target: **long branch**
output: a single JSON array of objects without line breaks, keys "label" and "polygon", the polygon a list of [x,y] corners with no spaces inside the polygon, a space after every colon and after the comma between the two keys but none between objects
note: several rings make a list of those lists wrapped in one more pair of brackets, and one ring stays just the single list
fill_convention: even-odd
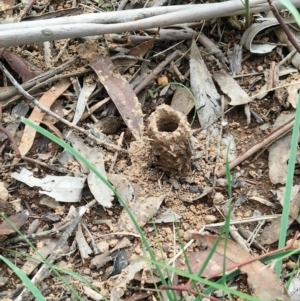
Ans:
[{"label": "long branch", "polygon": [[[1,31],[0,42],[0,48],[3,47],[41,42],[50,40],[54,40],[106,34],[111,33],[117,33],[129,31],[143,30],[156,27],[161,27],[198,21],[205,19],[235,15],[244,14],[244,7],[242,2],[238,1],[227,1],[225,2],[211,3],[194,5],[191,9],[183,9],[179,11],[172,12],[135,21],[131,21],[123,23],[111,24],[99,24],[83,23],[79,24],[71,23],[73,24],[49,25],[49,22],[42,26],[35,26],[34,21],[31,21],[31,27],[25,28],[25,22],[21,22],[18,29],[9,29]],[[267,11],[271,9],[268,4],[264,3],[264,0],[255,0],[250,3],[251,7],[251,12]],[[278,0],[273,2],[279,10],[284,7]],[[296,7],[300,7],[300,1],[296,0],[291,1]],[[66,20],[67,17],[58,19]],[[129,14],[130,11],[124,11]],[[0,29],[5,25],[1,25],[0,28]],[[13,24],[10,24],[11,28]]]}]

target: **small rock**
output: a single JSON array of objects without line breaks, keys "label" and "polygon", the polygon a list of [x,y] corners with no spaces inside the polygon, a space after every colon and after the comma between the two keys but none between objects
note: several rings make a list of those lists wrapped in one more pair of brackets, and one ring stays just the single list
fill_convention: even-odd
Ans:
[{"label": "small rock", "polygon": [[164,75],[157,77],[157,81],[158,85],[164,85],[168,84],[168,78]]},{"label": "small rock", "polygon": [[224,178],[219,178],[218,180],[217,178],[217,183],[218,185],[223,187],[227,186],[227,180]]},{"label": "small rock", "polygon": [[217,217],[213,215],[206,215],[205,217],[205,221],[208,223],[213,223],[217,221]]},{"label": "small rock", "polygon": [[259,72],[263,72],[264,70],[265,69],[261,66],[257,66],[257,71]]},{"label": "small rock", "polygon": [[192,193],[198,193],[199,191],[199,187],[195,185],[190,185],[189,187],[189,191]]},{"label": "small rock", "polygon": [[95,232],[98,231],[98,227],[97,226],[93,226],[91,229],[91,231]]},{"label": "small rock", "polygon": [[99,120],[94,126],[104,134],[106,135],[113,134],[115,133],[122,123],[122,118],[113,116],[107,116],[109,117],[104,117],[104,118]]},{"label": "small rock", "polygon": [[8,198],[9,196],[8,190],[5,187],[3,182],[0,182],[0,207],[1,211],[6,207]]},{"label": "small rock", "polygon": [[169,181],[172,185],[175,190],[178,190],[180,187],[180,183],[175,179],[170,179]]},{"label": "small rock", "polygon": [[56,264],[59,268],[63,269],[67,269],[72,270],[71,265],[67,262],[63,260],[61,260]]},{"label": "small rock", "polygon": [[224,202],[225,197],[224,196],[224,195],[218,192],[217,192],[214,197],[213,200],[213,202],[215,205],[220,204],[223,202]]},{"label": "small rock", "polygon": [[286,268],[289,270],[293,270],[295,266],[296,263],[290,260],[286,263]]},{"label": "small rock", "polygon": [[0,287],[2,287],[6,285],[9,280],[9,278],[7,277],[0,276]]},{"label": "small rock", "polygon": [[108,242],[110,247],[113,248],[117,245],[118,241],[117,239],[112,239]]},{"label": "small rock", "polygon": [[109,248],[109,244],[105,241],[100,241],[102,242],[97,243],[97,246],[100,252],[102,253],[106,252]]},{"label": "small rock", "polygon": [[58,215],[54,213],[50,212],[46,213],[43,217],[43,220],[49,222],[59,222],[61,220],[61,216]]},{"label": "small rock", "polygon": [[91,272],[90,268],[85,268],[83,271],[84,274],[86,275],[90,275],[91,273]]},{"label": "small rock", "polygon": [[186,231],[183,236],[183,240],[187,242],[191,240],[192,238],[191,232],[190,231]]},{"label": "small rock", "polygon": [[99,272],[92,272],[91,275],[92,278],[95,279],[99,279]]}]

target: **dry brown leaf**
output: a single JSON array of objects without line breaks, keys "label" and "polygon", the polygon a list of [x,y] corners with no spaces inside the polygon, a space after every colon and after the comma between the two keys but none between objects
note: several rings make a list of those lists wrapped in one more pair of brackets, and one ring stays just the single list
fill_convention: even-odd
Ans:
[{"label": "dry brown leaf", "polygon": [[[153,37],[153,38],[138,45],[132,48],[126,55],[131,56],[143,58],[150,49],[152,46],[158,33],[158,30]],[[131,59],[125,57],[123,58],[122,57],[114,59],[114,65],[122,69],[123,73],[131,67],[135,65],[138,61],[133,58]]]},{"label": "dry brown leaf", "polygon": [[172,99],[171,106],[173,109],[182,113],[185,115],[188,115],[195,105],[193,98],[189,91],[185,88],[180,86],[176,88],[176,89]]},{"label": "dry brown leaf", "polygon": [[[276,275],[271,268],[265,265],[259,261],[256,261],[240,266],[239,269],[248,276],[247,280],[250,288],[255,296],[261,300],[268,301],[275,301],[276,299],[285,301],[289,301],[290,299],[286,290],[282,282]],[[225,244],[225,239],[221,239],[219,243],[216,248],[216,252],[222,255],[225,255],[227,258],[236,263],[241,263],[246,262],[254,258],[238,244],[229,239],[227,241],[227,246],[226,251],[224,250]],[[201,243],[205,243],[208,247],[212,248],[218,236],[212,235],[207,235],[193,234],[194,238],[199,240]],[[222,271],[220,269],[220,274]]]},{"label": "dry brown leaf", "polygon": [[228,74],[224,72],[220,71],[213,73],[213,78],[217,83],[221,91],[229,97],[231,101],[230,101],[229,105],[235,106],[249,103],[251,100],[247,93],[243,90],[237,82]]},{"label": "dry brown leaf", "polygon": [[115,279],[114,280],[114,287],[112,288],[110,301],[117,301],[121,300],[121,298],[125,293],[128,290],[127,285],[134,277],[136,273],[146,268],[147,266],[146,262],[142,260],[142,261],[132,263],[124,269],[122,273]]},{"label": "dry brown leaf", "polygon": [[118,193],[124,202],[127,204],[135,197],[135,192],[130,182],[127,177],[123,174],[107,174],[107,179],[111,182]]},{"label": "dry brown leaf", "polygon": [[[19,229],[24,225],[27,220],[29,216],[29,212],[26,210],[22,211],[22,212],[15,215],[10,216],[8,219],[17,229]],[[6,236],[12,234],[16,232],[6,221],[3,221],[0,225],[0,236]]]},{"label": "dry brown leaf", "polygon": [[[69,114],[70,111],[64,108],[63,104],[62,106],[62,101],[55,101],[51,107],[50,106],[51,111],[55,113],[61,117],[63,117]],[[58,122],[57,119],[49,115],[46,115],[43,119],[43,121],[51,124],[54,124]]]},{"label": "dry brown leaf", "polygon": [[[135,217],[136,221],[141,228],[156,214],[162,203],[166,195],[162,195],[158,197],[137,198],[130,202],[128,206],[132,213]],[[137,231],[132,221],[127,212],[123,208],[123,210],[118,220],[117,226],[120,231],[123,231],[136,233]]]},{"label": "dry brown leaf", "polygon": [[111,60],[107,55],[96,55],[89,65],[91,66],[96,73],[100,81],[103,85],[114,103],[127,126],[136,140],[141,140],[143,133],[143,114],[141,109],[141,105],[138,100],[131,86],[123,76],[116,70],[114,65]]},{"label": "dry brown leaf", "polygon": [[298,92],[300,88],[300,86],[299,82],[292,82],[287,88],[288,98],[287,96],[287,100],[296,110],[298,98]]},{"label": "dry brown leaf", "polygon": [[39,121],[39,123],[44,125],[48,127],[58,138],[63,139],[63,135],[62,134],[58,128],[52,124],[45,121],[37,120],[38,123]]},{"label": "dry brown leaf", "polygon": [[36,251],[32,254],[30,256],[24,264],[22,268],[22,270],[26,275],[30,275],[33,271],[40,263],[41,256],[43,256],[43,258],[47,258],[49,254],[51,254],[57,244],[58,238],[54,238],[50,237],[49,238],[45,238],[39,241],[39,242],[42,246]]},{"label": "dry brown leaf", "polygon": [[138,45],[134,47],[130,50],[128,54],[134,56],[140,57],[144,57],[148,51],[149,51],[153,44],[159,32],[159,30],[158,30],[153,37],[153,38]]},{"label": "dry brown leaf", "polygon": [[[272,219],[268,225],[266,225],[257,240],[261,245],[268,245],[278,241],[280,234],[281,222],[281,217],[277,217],[279,218]],[[298,218],[300,202],[300,193],[297,193],[296,196],[292,197],[291,199],[289,216],[288,221],[288,227]]]},{"label": "dry brown leaf", "polygon": [[22,58],[15,54],[8,51],[4,51],[4,52],[2,55],[8,63],[13,70],[21,77],[23,82],[25,82],[35,77],[36,75],[33,73],[35,72],[30,71],[28,65],[23,58]]},{"label": "dry brown leaf", "polygon": [[101,254],[96,256],[91,260],[90,264],[90,268],[93,269],[98,269],[103,266],[114,258],[110,255],[114,252],[123,248],[125,248],[132,245],[132,244],[127,237],[124,237],[113,249],[105,251],[105,252]]},{"label": "dry brown leaf", "polygon": [[[67,79],[63,79],[55,85],[43,95],[40,99],[40,103],[47,107],[49,109],[54,102],[72,83]],[[35,139],[36,131],[32,128],[26,125],[25,127],[19,147],[20,152],[22,156],[26,155],[30,149]],[[29,119],[38,124],[44,117],[45,113],[41,111],[38,107],[35,107],[30,115]]]},{"label": "dry brown leaf", "polygon": [[195,106],[197,111],[198,119],[202,128],[205,129],[218,119],[221,114],[221,98],[216,88],[211,75],[206,66],[198,48],[194,39],[192,42],[190,58],[190,70],[191,88],[194,94],[195,100]]},{"label": "dry brown leaf", "polygon": [[[287,170],[288,166],[287,163],[289,159],[289,153],[291,142],[291,133],[282,137],[269,146],[268,150],[269,152],[269,175],[270,181],[274,184],[286,184]],[[273,131],[275,130],[290,120],[295,117],[295,112],[291,112],[286,114],[283,113],[279,115],[275,122],[273,127]]]},{"label": "dry brown leaf", "polygon": [[[188,261],[191,268],[193,274],[197,274],[203,265],[205,261],[211,250],[208,249],[203,251],[193,252],[187,254]],[[223,255],[218,253],[219,252],[214,252],[214,253],[202,274],[201,273],[201,277],[209,278],[214,275],[215,275],[216,271],[222,270],[223,263],[224,261],[224,257]],[[176,264],[176,268],[177,268],[184,271],[188,271],[188,268],[184,257],[181,257],[177,259]],[[237,264],[230,260],[231,259],[226,258],[226,268],[229,270],[235,266]]]},{"label": "dry brown leaf", "polygon": [[[0,8],[2,11],[2,7],[4,9],[8,9],[6,8],[14,6],[15,2],[15,0],[3,0],[2,3],[2,4]],[[4,11],[2,12],[2,16],[4,19],[8,19],[6,18],[12,16],[13,12],[13,10],[6,10],[8,11]]]}]

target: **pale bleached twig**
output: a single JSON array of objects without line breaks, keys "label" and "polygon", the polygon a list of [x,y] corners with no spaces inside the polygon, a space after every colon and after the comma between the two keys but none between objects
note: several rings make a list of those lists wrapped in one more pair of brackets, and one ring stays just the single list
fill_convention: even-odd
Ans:
[{"label": "pale bleached twig", "polygon": [[[109,169],[109,173],[112,173],[113,170],[118,156],[118,152],[116,151],[113,158],[111,165]],[[117,142],[117,146],[120,147],[121,147],[123,142],[124,132],[122,132]]]},{"label": "pale bleached twig", "polygon": [[[76,215],[68,227],[67,227],[58,241],[53,251],[47,260],[38,271],[31,280],[31,282],[37,284],[41,282],[47,275],[51,264],[59,257],[61,252],[61,248],[65,245],[68,239],[71,235],[82,218],[82,217],[88,208],[92,207],[96,202],[96,200],[94,200],[84,206],[79,207],[77,211]],[[24,298],[27,293],[27,288],[24,288],[20,294],[15,300],[16,301],[20,301],[25,300]]]},{"label": "pale bleached twig", "polygon": [[[275,214],[273,215],[268,215],[254,218],[252,217],[250,218],[246,218],[239,220],[230,221],[230,225],[245,223],[247,223],[255,221],[266,220],[273,219],[277,218],[281,216],[280,214]],[[194,241],[194,239],[191,239],[172,259],[168,262],[168,265],[172,264],[174,262],[181,256],[184,251],[188,249],[188,248]],[[224,226],[225,222],[221,222],[217,223],[204,225],[197,233],[200,234],[205,231],[206,228],[217,227]]]},{"label": "pale bleached twig", "polygon": [[[88,23],[74,24],[76,23],[69,24],[63,23],[60,25],[42,25],[36,27],[32,24],[25,28],[23,22],[19,23],[24,26],[16,29],[16,27],[5,27],[6,29],[1,32],[0,48],[3,47],[42,42],[49,40],[54,40],[70,38],[75,38],[88,36],[118,33],[129,31],[143,30],[156,27],[161,27],[184,23],[196,22],[200,20],[221,17],[244,14],[244,4],[239,1],[226,1],[224,2],[199,4],[187,9],[180,8],[181,10],[139,20],[113,24],[94,24]],[[262,0],[255,0],[250,3],[252,13],[257,12],[270,10],[269,6]],[[284,7],[278,0],[273,2],[279,10]],[[291,1],[296,7],[300,7],[300,2],[296,0]],[[128,10],[123,12],[128,15]],[[116,13],[121,13],[124,11],[119,11]]]},{"label": "pale bleached twig", "polygon": [[41,110],[69,127],[79,131],[80,132],[86,135],[87,137],[101,145],[111,150],[116,151],[124,152],[126,151],[118,147],[114,144],[113,143],[109,143],[105,141],[106,137],[104,134],[100,139],[91,134],[92,133],[88,130],[84,130],[84,129],[73,124],[67,120],[56,114],[43,105],[36,99],[23,89],[10,73],[0,61],[0,70],[2,70],[19,92],[21,94],[28,100],[30,101]]}]

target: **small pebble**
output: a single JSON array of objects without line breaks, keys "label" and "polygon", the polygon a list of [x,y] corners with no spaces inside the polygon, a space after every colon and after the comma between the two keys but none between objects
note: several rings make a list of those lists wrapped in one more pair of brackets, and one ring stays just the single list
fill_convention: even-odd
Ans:
[{"label": "small pebble", "polygon": [[224,195],[218,192],[217,192],[214,197],[213,200],[213,202],[215,205],[220,204],[224,201],[225,198]]},{"label": "small pebble", "polygon": [[263,72],[264,70],[265,69],[261,66],[257,66],[257,71],[259,72]]},{"label": "small pebble", "polygon": [[109,248],[109,244],[105,241],[100,241],[102,242],[97,243],[97,246],[100,252],[102,253],[106,252]]},{"label": "small pebble", "polygon": [[286,268],[289,270],[293,270],[295,266],[296,263],[290,260],[286,263]]},{"label": "small pebble", "polygon": [[117,245],[118,241],[117,239],[112,239],[109,241],[109,245],[112,249],[113,248]]},{"label": "small pebble", "polygon": [[205,221],[208,223],[213,223],[217,221],[217,217],[213,215],[206,215],[205,217]]},{"label": "small pebble", "polygon": [[3,182],[0,182],[0,202],[2,202],[6,203],[8,199],[9,195],[8,191],[5,187]]},{"label": "small pebble", "polygon": [[98,231],[98,227],[96,226],[94,226],[90,229],[94,232]]},{"label": "small pebble", "polygon": [[189,187],[189,191],[192,193],[198,193],[199,191],[199,187],[195,185],[190,185]]}]

